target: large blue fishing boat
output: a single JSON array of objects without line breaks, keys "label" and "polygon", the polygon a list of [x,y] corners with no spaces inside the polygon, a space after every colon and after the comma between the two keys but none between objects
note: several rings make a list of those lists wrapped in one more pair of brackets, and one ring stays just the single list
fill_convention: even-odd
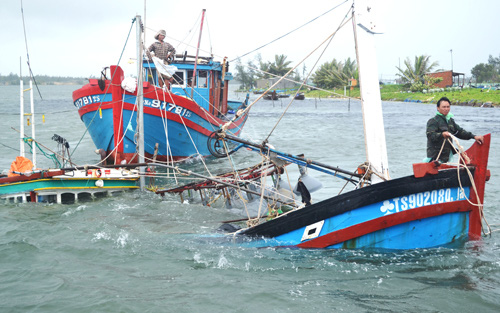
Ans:
[{"label": "large blue fishing boat", "polygon": [[[137,87],[125,76],[121,66],[114,65],[102,72],[101,79],[89,79],[89,83],[73,92],[73,101],[97,148],[102,151],[107,163],[119,164],[125,162],[129,163],[138,161],[137,136],[137,114],[139,106],[143,106],[144,157],[161,161],[179,160],[195,156],[206,156],[210,155],[207,145],[208,135],[224,126],[229,133],[239,135],[248,116],[248,111],[242,110],[248,101],[229,101],[229,83],[233,77],[228,70],[229,64],[225,61],[215,61],[213,57],[191,56],[186,54],[175,55],[167,73],[171,76],[170,82],[160,88],[159,80],[166,69],[159,68],[157,63],[144,56],[142,49],[138,56],[142,62],[139,77],[145,77]],[[142,103],[138,103],[139,96],[143,99]]]},{"label": "large blue fishing boat", "polygon": [[[197,65],[197,86],[192,88],[195,94],[191,99],[188,85],[188,77],[192,75],[195,65],[194,60],[179,60],[172,64],[177,67],[171,90],[161,88],[156,85],[158,77],[154,63],[144,60],[145,69],[149,73],[150,81],[143,82],[143,88],[145,155],[153,159],[154,154],[159,161],[184,159],[196,155],[206,156],[210,154],[207,145],[208,136],[237,114],[246,103],[228,100],[228,84],[231,76],[222,72],[225,65],[207,58],[204,63]],[[90,79],[88,84],[73,92],[74,103],[97,148],[105,151],[111,162],[118,164],[125,160],[129,162],[137,161],[136,134],[137,91],[128,92],[121,86],[125,78],[123,70],[118,66],[110,66],[110,79]],[[236,135],[240,133],[248,116],[247,112],[237,118],[230,124],[228,131]]]}]

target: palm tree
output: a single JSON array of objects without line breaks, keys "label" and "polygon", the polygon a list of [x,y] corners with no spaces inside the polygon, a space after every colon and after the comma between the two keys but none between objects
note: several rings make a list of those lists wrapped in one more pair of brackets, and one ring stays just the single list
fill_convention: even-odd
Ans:
[{"label": "palm tree", "polygon": [[243,88],[246,89],[252,89],[255,84],[255,71],[253,70],[254,66],[249,60],[247,67],[244,67],[240,60],[237,61],[236,69],[236,73],[235,78],[241,82]]},{"label": "palm tree", "polygon": [[400,76],[403,82],[408,85],[412,85],[418,83],[425,84],[424,76],[437,66],[438,66],[438,62],[430,63],[430,56],[423,55],[419,56],[415,56],[415,61],[413,65],[408,57],[404,63],[406,67],[404,70],[399,67],[395,67],[399,70],[398,76]]},{"label": "palm tree", "polygon": [[344,62],[339,62],[335,59],[332,60],[332,62],[327,62],[321,65],[318,70],[314,73],[313,77],[313,81],[318,87],[328,89],[344,86],[348,85],[349,79],[354,78],[358,79],[358,71],[357,66],[355,61],[349,58]]},{"label": "palm tree", "polygon": [[340,80],[341,84],[341,86],[345,86],[348,85],[349,79],[353,78],[358,79],[358,75],[359,75],[356,63],[356,61],[349,58],[344,62],[345,63],[339,62],[338,67],[338,74],[337,74]]},{"label": "palm tree", "polygon": [[259,69],[255,74],[258,80],[259,79],[266,79],[271,77],[270,73],[269,75],[270,64],[272,63],[268,62],[264,62],[260,53],[259,53],[256,58],[256,62],[257,61],[259,65]]},{"label": "palm tree", "polygon": [[289,61],[286,61],[287,56],[283,55],[275,55],[275,61],[274,63],[270,63],[269,70],[270,73],[276,75],[281,76],[283,76],[292,68],[288,66],[293,62]]}]

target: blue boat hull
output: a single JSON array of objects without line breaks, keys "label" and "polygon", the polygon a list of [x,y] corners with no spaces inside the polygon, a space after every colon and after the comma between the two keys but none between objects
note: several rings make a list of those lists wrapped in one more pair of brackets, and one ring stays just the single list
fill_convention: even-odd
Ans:
[{"label": "blue boat hull", "polygon": [[443,165],[434,168],[432,163],[414,164],[414,175],[382,182],[346,193],[284,214],[278,217],[255,226],[239,230],[231,236],[244,246],[265,247],[327,248],[332,249],[343,248],[356,249],[360,248],[387,249],[406,249],[429,248],[453,245],[480,238],[483,229],[482,218],[482,207],[485,183],[491,175],[487,169],[490,135],[486,135],[483,145],[474,144],[466,153],[472,161],[467,169]]},{"label": "blue boat hull", "polygon": [[[207,109],[190,98],[172,93],[145,82],[143,92],[145,156],[149,158],[155,156],[158,161],[180,160],[194,156],[209,156],[208,139],[211,134],[226,125],[227,131],[235,135],[239,135],[248,117],[248,112],[242,110],[235,112],[224,107],[224,114],[213,105],[207,104]],[[137,108],[137,99],[136,92],[126,92],[119,83],[123,80],[123,71],[118,67],[111,68],[119,74],[113,76],[113,82],[107,80],[99,86],[98,80],[94,79],[80,89],[73,92],[74,105],[78,108],[81,118],[88,130],[96,148],[105,151],[108,163],[134,162],[138,159],[136,150]],[[240,102],[240,109],[246,105]],[[235,105],[234,101],[230,104]]]}]

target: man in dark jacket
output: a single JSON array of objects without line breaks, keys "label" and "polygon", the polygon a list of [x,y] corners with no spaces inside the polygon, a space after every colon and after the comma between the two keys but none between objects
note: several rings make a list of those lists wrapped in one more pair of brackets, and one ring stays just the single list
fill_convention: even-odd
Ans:
[{"label": "man in dark jacket", "polygon": [[[483,136],[477,136],[465,130],[455,123],[453,116],[450,112],[450,100],[443,96],[437,103],[437,114],[427,122],[426,134],[427,136],[427,161],[433,161],[437,159],[439,154],[439,161],[443,163],[447,163],[451,155],[450,153],[454,154],[455,151],[447,140],[452,135],[460,139],[466,139],[464,140],[475,139],[480,144],[482,144],[484,139]],[[447,141],[446,142],[442,149],[443,141]]]}]

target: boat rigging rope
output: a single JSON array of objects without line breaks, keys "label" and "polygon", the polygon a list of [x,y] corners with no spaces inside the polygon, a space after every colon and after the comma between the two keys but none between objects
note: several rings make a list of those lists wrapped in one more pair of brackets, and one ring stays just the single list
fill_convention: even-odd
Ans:
[{"label": "boat rigging rope", "polygon": [[265,47],[287,36],[296,31],[309,24],[313,22],[319,18],[325,15],[339,7],[345,3],[349,1],[350,0],[345,0],[345,1],[341,3],[329,10],[311,20],[289,32],[265,44],[253,50],[235,58],[235,59],[231,60],[231,62],[242,58]]},{"label": "boat rigging rope", "polygon": [[[164,126],[167,144],[167,154],[171,156],[170,146],[168,140],[168,129],[167,122],[168,124],[167,111],[167,106],[165,105],[161,111],[161,117],[163,121],[163,126]],[[217,120],[202,107],[199,107],[201,111],[205,114],[207,120],[211,120],[210,125],[215,132],[215,128],[216,129],[212,123],[214,122],[218,124],[218,128],[222,124]],[[180,114],[179,116],[189,137],[193,145],[197,152],[197,155],[200,155],[195,143],[185,122],[183,117]],[[168,94],[173,103],[173,105],[179,107],[183,107],[176,104],[171,92],[169,88],[162,88],[163,95],[163,99],[167,99],[166,94]],[[212,176],[203,158],[201,160],[207,172]],[[155,88],[156,99],[159,99],[158,89]],[[179,86],[182,83],[176,80],[176,82]],[[214,105],[213,107],[220,113],[220,112]]]},{"label": "boat rigging rope", "polygon": [[43,98],[36,82],[35,77],[32,71],[30,63],[28,47],[26,31],[25,23],[24,18],[24,13],[22,0],[21,1],[21,12],[23,24],[24,37],[25,41],[27,58],[27,63],[30,74],[30,76],[33,80],[34,82],[41,99],[43,100]]},{"label": "boat rigging rope", "polygon": [[[82,141],[87,132],[88,132],[89,128],[94,121],[97,115],[101,108],[104,101],[104,98],[99,104],[99,105],[92,118],[85,130],[85,131],[78,142],[73,150],[73,151],[70,156],[74,156],[73,155],[76,151],[76,150]],[[117,63],[117,65],[119,65],[122,58],[130,36],[132,29],[133,26],[136,21],[135,17],[132,21],[125,43]],[[104,94],[108,94],[109,89],[111,86],[111,84],[109,84]],[[112,81],[117,71],[115,71],[112,75],[110,81]]]},{"label": "boat rigging rope", "polygon": [[[34,149],[38,148],[43,155],[47,158],[53,161],[56,168],[61,168],[61,165],[59,161],[55,155],[56,155],[56,153],[50,150],[50,151],[54,153],[50,154],[46,153],[40,146],[37,141],[30,137],[27,137],[23,138],[24,142],[30,147],[30,151],[32,154],[33,149]],[[33,147],[32,142],[34,142],[35,146],[36,147]]]},{"label": "boat rigging rope", "polygon": [[[102,163],[108,159],[114,152],[116,155],[116,151],[124,139],[127,131],[126,127],[122,127],[122,135],[113,149],[104,159],[100,160],[98,164]],[[125,94],[125,90],[123,90],[123,94],[121,98],[121,102],[122,108],[121,106],[120,114],[119,125],[123,125],[122,121],[123,117],[123,111],[124,103],[123,99]],[[131,113],[127,126],[131,124],[132,118],[133,115]],[[137,110],[137,102],[136,102],[133,109]]]},{"label": "boat rigging rope", "polygon": [[[236,182],[239,181],[243,181],[240,176],[239,173],[234,166],[234,162],[229,152],[230,150],[227,145],[226,141],[224,139],[223,144],[225,148],[226,154],[226,155],[233,171],[233,175]],[[235,184],[239,187],[236,190],[236,191],[243,204],[248,218],[250,219],[250,214],[248,210],[248,208],[244,199],[241,194],[241,188],[239,184]]]},{"label": "boat rigging rope", "polygon": [[[32,146],[29,142],[34,142],[36,146],[47,158],[53,160],[54,163],[56,167],[60,167],[60,163],[57,158],[61,158],[62,161],[67,161],[71,164],[76,166],[69,158],[69,160],[63,156],[52,150],[46,146],[34,139],[30,137],[29,137],[25,134],[23,134],[24,139],[23,137],[24,142],[28,144],[30,147],[30,151],[32,151]],[[48,154],[39,146],[41,146],[52,153],[52,155],[47,156]],[[19,151],[19,149],[12,148],[2,144],[4,146],[12,149],[16,151]],[[21,132],[13,127],[10,128],[19,133]],[[59,166],[57,165],[59,162]]]},{"label": "boat rigging rope", "polygon": [[[186,35],[179,43],[177,46],[178,48],[181,44],[185,44],[185,47],[187,47],[181,50],[187,50],[186,48],[189,46],[194,47],[189,44],[191,41],[195,39],[195,30],[197,25],[198,27],[199,22],[201,19],[203,12],[201,11],[194,23],[189,30]],[[185,42],[188,37],[188,36],[192,35],[189,41],[187,43]]]},{"label": "boat rigging rope", "polygon": [[[262,217],[263,212],[261,212],[264,198],[264,195],[267,178],[267,175],[261,175],[261,198],[260,200],[257,220],[261,217]],[[267,150],[267,154],[262,154],[262,167],[264,167],[270,164],[270,150]]]},{"label": "boat rigging rope", "polygon": [[[290,190],[292,190],[292,186],[290,180],[289,174],[287,169],[285,165],[284,168],[287,178],[288,185],[290,188]],[[294,192],[293,191],[291,192],[292,198],[288,198],[290,199],[295,203],[296,201]]]},{"label": "boat rigging rope", "polygon": [[[342,98],[347,99],[360,100],[359,96],[358,98],[357,98],[353,96],[352,97],[341,94],[331,90],[323,89],[317,86],[313,86],[305,83],[301,83],[289,78],[284,78],[285,81],[295,84],[301,84],[304,86],[328,93],[329,94],[338,96]],[[249,65],[244,65],[248,68],[255,71],[271,76],[277,78],[281,77],[281,76],[271,73],[255,67],[253,67]]]},{"label": "boat rigging rope", "polygon": [[440,156],[447,141],[445,140],[443,140],[443,142],[439,152],[436,158],[434,159],[439,160]]},{"label": "boat rigging rope", "polygon": [[[201,155],[188,128],[183,118],[180,114],[178,115],[182,123],[191,142],[198,155]],[[167,138],[167,142],[168,148],[166,149],[171,149],[169,148],[168,139],[168,131],[167,124],[166,124],[168,120],[167,116],[167,112],[165,112],[165,116],[163,116],[163,112],[160,107],[163,122],[164,120],[164,128]],[[175,99],[172,95],[170,89],[166,88],[163,91],[163,98],[166,99],[165,95],[167,92],[175,107],[176,106]],[[204,157],[201,157],[201,161],[203,164],[207,172],[211,177],[212,175],[203,158]],[[165,101],[165,105],[164,109],[166,110],[167,105],[167,101]],[[156,92],[156,98],[158,98],[158,94]],[[155,92],[157,91],[155,88]]]},{"label": "boat rigging rope", "polygon": [[[216,129],[212,124],[214,123],[219,125],[218,126],[218,127],[222,127],[222,123],[213,117],[206,109],[201,106],[199,106],[199,108],[203,113],[208,121],[210,122],[210,126],[212,127],[212,131],[218,130],[219,128]],[[202,95],[195,89],[196,94],[204,100],[208,102],[218,114],[222,115],[226,114],[222,112],[217,107]],[[181,87],[186,95],[186,98],[188,98],[194,101],[194,99],[187,90],[183,87],[182,88],[183,83],[182,81],[178,81],[174,76],[172,77],[177,85]],[[167,89],[168,93],[171,94],[170,90]],[[156,93],[156,94],[158,98],[158,93]],[[162,91],[165,92],[165,90]]]},{"label": "boat rigging rope", "polygon": [[6,145],[2,143],[0,143],[0,145],[4,146],[5,147],[13,150],[19,152],[19,148],[14,148]]},{"label": "boat rigging rope", "polygon": [[209,15],[205,16],[205,21],[206,19],[205,23],[207,27],[208,39],[209,37],[210,50],[209,54],[212,55],[212,47],[211,34],[209,25],[208,20],[208,16]]},{"label": "boat rigging rope", "polygon": [[[448,138],[443,142],[449,142],[452,147],[458,155],[459,159],[459,163],[448,163],[457,167],[457,175],[459,183],[460,188],[462,193],[465,197],[468,203],[479,208],[479,211],[482,231],[485,236],[491,235],[491,228],[485,217],[484,212],[484,207],[480,200],[480,199],[474,178],[470,170],[466,165],[470,163],[470,159],[463,150],[463,148],[460,144],[458,138],[453,135],[451,135],[452,140],[457,144],[458,148],[454,146],[452,141]],[[468,175],[472,185],[478,203],[473,203],[466,195],[460,178],[459,171],[462,166],[465,169]],[[487,229],[487,233],[483,227],[483,220],[486,225]]]},{"label": "boat rigging rope", "polygon": [[[207,172],[211,177],[212,175],[208,167],[205,162],[203,157],[200,153],[188,128],[185,122],[183,117],[179,115],[181,121],[191,141],[191,142],[197,153],[197,155],[200,155],[201,157],[200,159],[204,166]],[[175,101],[172,102],[174,102],[175,105]],[[173,98],[171,99],[173,100]]]},{"label": "boat rigging rope", "polygon": [[[165,152],[167,155],[167,164],[170,164],[169,160],[171,159],[172,161],[172,166],[174,163],[174,161],[170,144],[168,133],[168,126],[167,111],[167,107],[166,104],[162,111],[161,106],[160,108],[160,112],[163,124],[166,143],[166,148]],[[163,91],[164,100],[165,98],[165,91]],[[155,93],[157,93],[157,89],[155,87]]]},{"label": "boat rigging rope", "polygon": [[[189,44],[194,40],[195,32],[193,31],[195,27],[199,25],[199,21],[201,20],[202,12],[200,12],[200,13],[195,21],[182,40],[177,39],[170,36],[165,37],[173,40],[178,43],[175,48],[177,52],[179,50],[185,51],[183,50],[187,50],[187,47],[194,48],[196,48],[196,46]],[[210,45],[210,51],[206,51],[202,49],[200,49],[200,50],[209,54],[210,55],[212,55],[212,44],[210,34],[210,30],[208,30],[209,39]],[[155,33],[157,33],[159,29],[154,29],[149,27],[145,27],[145,29],[151,30]],[[205,17],[205,23],[207,26],[207,28],[209,28],[207,15]],[[179,48],[183,43],[185,46],[184,48],[180,49]],[[189,36],[191,36],[191,38],[187,41],[186,41]]]},{"label": "boat rigging rope", "polygon": [[[240,178],[239,172],[235,169],[233,160],[231,154],[227,151],[231,150],[227,147],[227,143],[224,139],[223,142],[225,148],[226,154],[233,170],[235,182],[240,182],[243,184],[252,184],[264,190],[266,185],[258,184],[252,180],[245,180]],[[277,190],[267,190],[274,195],[273,196],[274,203],[277,203],[275,196],[287,199],[295,202],[294,195],[292,191],[292,198],[288,197],[281,193],[275,188]],[[238,195],[244,204],[248,219],[251,220],[250,214],[246,205],[246,200],[242,197],[241,192],[241,187],[238,183],[238,188],[236,191]],[[268,156],[262,155],[265,159],[269,160],[266,165],[262,160],[260,167],[264,171],[269,170],[272,162],[273,161],[269,162],[270,158]],[[269,176],[265,173],[261,171],[261,178],[264,176]],[[289,187],[291,185],[287,172]],[[258,218],[262,217],[260,214],[260,206],[259,211]],[[273,164],[274,167],[278,170],[278,167]],[[264,195],[263,190],[261,194]],[[286,167],[284,167],[284,168],[286,172]]]},{"label": "boat rigging rope", "polygon": [[[338,27],[333,34],[329,37],[330,39],[328,43],[327,43],[311,69],[308,74],[304,79],[301,84],[298,90],[298,92],[299,92],[311,75],[319,62],[321,58],[324,54],[326,50],[330,45],[336,33],[344,26],[345,26],[350,19],[346,20],[347,16],[351,15],[349,13],[353,8],[351,7],[350,9],[344,17],[344,18],[341,22]],[[264,142],[267,142],[270,137],[290,107],[293,102],[295,101],[295,97],[292,97],[291,101],[289,103],[283,112],[274,126],[269,133]]]},{"label": "boat rigging rope", "polygon": [[[266,189],[266,179],[268,175],[265,171],[269,170],[271,164],[269,156],[270,151],[267,151],[268,155],[261,154],[262,158],[260,165],[262,171],[260,174],[260,184],[258,184],[252,180],[246,180],[242,179],[239,172],[235,169],[234,164],[232,157],[229,152],[230,150],[227,146],[227,142],[223,138],[223,143],[226,153],[226,155],[233,170],[234,184],[237,188],[233,188],[241,200],[244,206],[247,217],[247,226],[249,227],[254,226],[258,224],[263,212],[261,212],[263,203],[264,196]],[[257,217],[253,218],[250,216],[250,212],[248,210],[247,203],[248,201],[244,199],[241,193],[241,184],[246,185],[250,183],[261,189],[260,196],[259,208],[258,212]],[[266,199],[268,205],[269,213],[273,210],[277,202],[275,196],[278,197],[287,198],[295,203],[295,200],[291,198],[285,196],[278,192],[278,191],[272,190],[268,191],[273,195],[274,204],[270,204]]]},{"label": "boat rigging rope", "polygon": [[[246,112],[250,110],[250,108],[262,98],[263,98],[266,93],[277,85],[286,77],[290,74],[301,64],[320,48],[320,47],[328,41],[329,41],[331,37],[335,36],[337,30],[330,35],[314,49],[305,57],[292,68],[282,77],[278,80],[262,94],[242,111],[239,115],[236,116],[228,122],[223,126],[222,127],[223,131],[226,131],[230,124],[234,122],[235,118],[246,113]],[[339,28],[343,27],[346,24],[353,18],[351,17],[342,25]]]},{"label": "boat rigging rope", "polygon": [[[167,114],[167,105],[164,106],[162,111],[161,104],[159,108],[159,109],[161,117],[163,124],[166,143],[165,152],[167,159],[166,164],[170,164],[174,165],[174,159],[172,153],[168,135],[168,119],[166,118]],[[156,99],[159,99],[158,89],[154,88]],[[175,175],[175,171],[173,171],[173,173],[176,183],[178,183],[177,179],[177,175]],[[152,69],[148,68],[150,72],[151,76],[153,76]],[[165,90],[163,90],[163,99],[165,99]],[[163,79],[162,75],[159,75],[159,79]],[[145,160],[146,159],[152,160],[151,159],[144,156]],[[167,172],[170,173],[170,169],[167,169]],[[153,160],[154,163],[157,160]],[[145,50],[145,46],[143,49]],[[143,53],[145,52],[144,50]]]}]

